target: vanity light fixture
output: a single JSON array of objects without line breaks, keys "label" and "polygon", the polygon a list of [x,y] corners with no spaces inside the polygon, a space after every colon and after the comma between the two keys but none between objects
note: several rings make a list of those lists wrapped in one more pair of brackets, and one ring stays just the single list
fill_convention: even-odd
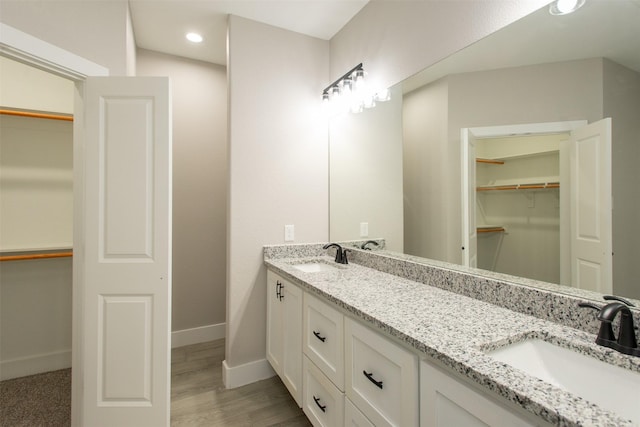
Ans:
[{"label": "vanity light fixture", "polygon": [[204,40],[203,39],[202,35],[199,34],[194,32],[190,32],[186,34],[187,41],[188,40],[194,43],[200,43]]},{"label": "vanity light fixture", "polygon": [[556,0],[550,4],[549,9],[549,13],[553,15],[565,15],[574,12],[584,5],[585,0]]},{"label": "vanity light fixture", "polygon": [[383,102],[389,100],[390,98],[388,89],[380,90],[370,87],[365,80],[365,73],[362,62],[360,63],[324,89],[322,93],[323,104],[334,113],[350,111],[356,113],[362,112],[365,108],[370,108],[375,106],[376,101]]}]

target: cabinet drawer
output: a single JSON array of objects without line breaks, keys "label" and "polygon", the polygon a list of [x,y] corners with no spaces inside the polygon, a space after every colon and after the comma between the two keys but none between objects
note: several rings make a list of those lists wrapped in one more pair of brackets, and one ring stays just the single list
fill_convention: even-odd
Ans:
[{"label": "cabinet drawer", "polygon": [[345,427],[375,427],[364,415],[361,411],[356,408],[355,406],[349,399],[345,397]]},{"label": "cabinet drawer", "polygon": [[303,411],[315,427],[323,426],[330,427],[338,427],[343,425],[344,419],[344,395],[306,356],[303,356]]},{"label": "cabinet drawer", "polygon": [[350,319],[345,319],[345,342],[346,368],[345,391],[347,396],[375,426],[418,426],[418,361],[416,355],[394,343],[380,334]]},{"label": "cabinet drawer", "polygon": [[447,427],[452,426],[485,427],[489,426],[498,427],[502,426],[525,427],[532,427],[537,424],[524,419],[505,407],[495,402],[488,396],[475,390],[454,377],[422,360],[420,364],[420,410],[421,426],[428,427]]},{"label": "cabinet drawer", "polygon": [[340,390],[344,391],[344,342],[343,327],[344,317],[340,312],[305,292],[304,299],[303,351],[308,357]]}]

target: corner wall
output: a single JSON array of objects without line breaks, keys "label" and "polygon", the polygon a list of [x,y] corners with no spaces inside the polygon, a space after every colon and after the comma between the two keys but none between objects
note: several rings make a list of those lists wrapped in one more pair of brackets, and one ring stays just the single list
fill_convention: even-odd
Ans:
[{"label": "corner wall", "polygon": [[226,387],[235,387],[274,375],[265,358],[266,334],[266,270],[263,264],[263,245],[284,243],[284,225],[295,225],[295,242],[320,242],[328,240],[328,154],[327,125],[320,113],[322,90],[329,80],[329,42],[287,31],[235,16],[230,16],[228,25],[229,127],[229,180],[227,306],[226,358],[223,369]]},{"label": "corner wall", "polygon": [[173,267],[172,314],[173,346],[194,343],[186,336],[204,333],[209,340],[224,337],[226,289],[226,265],[227,139],[227,79],[225,66],[139,49],[137,55],[137,68],[139,76],[170,76],[172,88],[173,140]]}]

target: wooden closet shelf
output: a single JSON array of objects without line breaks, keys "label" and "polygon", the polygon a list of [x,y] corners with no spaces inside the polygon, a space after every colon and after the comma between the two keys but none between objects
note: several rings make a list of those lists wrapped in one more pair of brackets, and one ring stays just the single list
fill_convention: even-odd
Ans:
[{"label": "wooden closet shelf", "polygon": [[495,191],[518,190],[543,189],[556,189],[560,188],[560,184],[557,182],[551,182],[549,183],[544,183],[522,184],[507,185],[493,186],[480,186],[475,189],[478,191]]},{"label": "wooden closet shelf", "polygon": [[490,233],[501,232],[505,232],[505,229],[502,227],[479,227],[481,228],[477,228],[477,233]]},{"label": "wooden closet shelf", "polygon": [[24,117],[37,118],[57,120],[70,121],[74,120],[73,116],[44,113],[40,113],[14,110],[0,109],[0,115],[8,115]]},{"label": "wooden closet shelf", "polygon": [[487,159],[480,158],[476,158],[476,162],[479,163],[493,164],[497,164],[501,165],[505,163],[505,162],[501,160]]},{"label": "wooden closet shelf", "polygon": [[70,251],[66,251],[64,252],[40,253],[23,254],[15,255],[8,255],[0,256],[0,262],[9,261],[20,261],[24,260],[45,259],[55,258],[72,257],[74,252]]}]

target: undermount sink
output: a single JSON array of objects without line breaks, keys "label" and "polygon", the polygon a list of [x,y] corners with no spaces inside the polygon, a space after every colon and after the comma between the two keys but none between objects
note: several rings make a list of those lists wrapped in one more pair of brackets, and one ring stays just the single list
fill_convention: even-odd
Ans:
[{"label": "undermount sink", "polygon": [[338,269],[337,268],[327,263],[323,262],[311,262],[307,263],[296,264],[292,266],[301,271],[309,273],[334,271]]},{"label": "undermount sink", "polygon": [[529,339],[486,352],[494,359],[502,362],[580,397],[605,409],[613,411],[623,418],[631,420],[635,423],[640,425],[640,412],[637,408],[640,404],[640,373],[635,372],[615,366],[566,348],[561,347],[540,339]]}]

